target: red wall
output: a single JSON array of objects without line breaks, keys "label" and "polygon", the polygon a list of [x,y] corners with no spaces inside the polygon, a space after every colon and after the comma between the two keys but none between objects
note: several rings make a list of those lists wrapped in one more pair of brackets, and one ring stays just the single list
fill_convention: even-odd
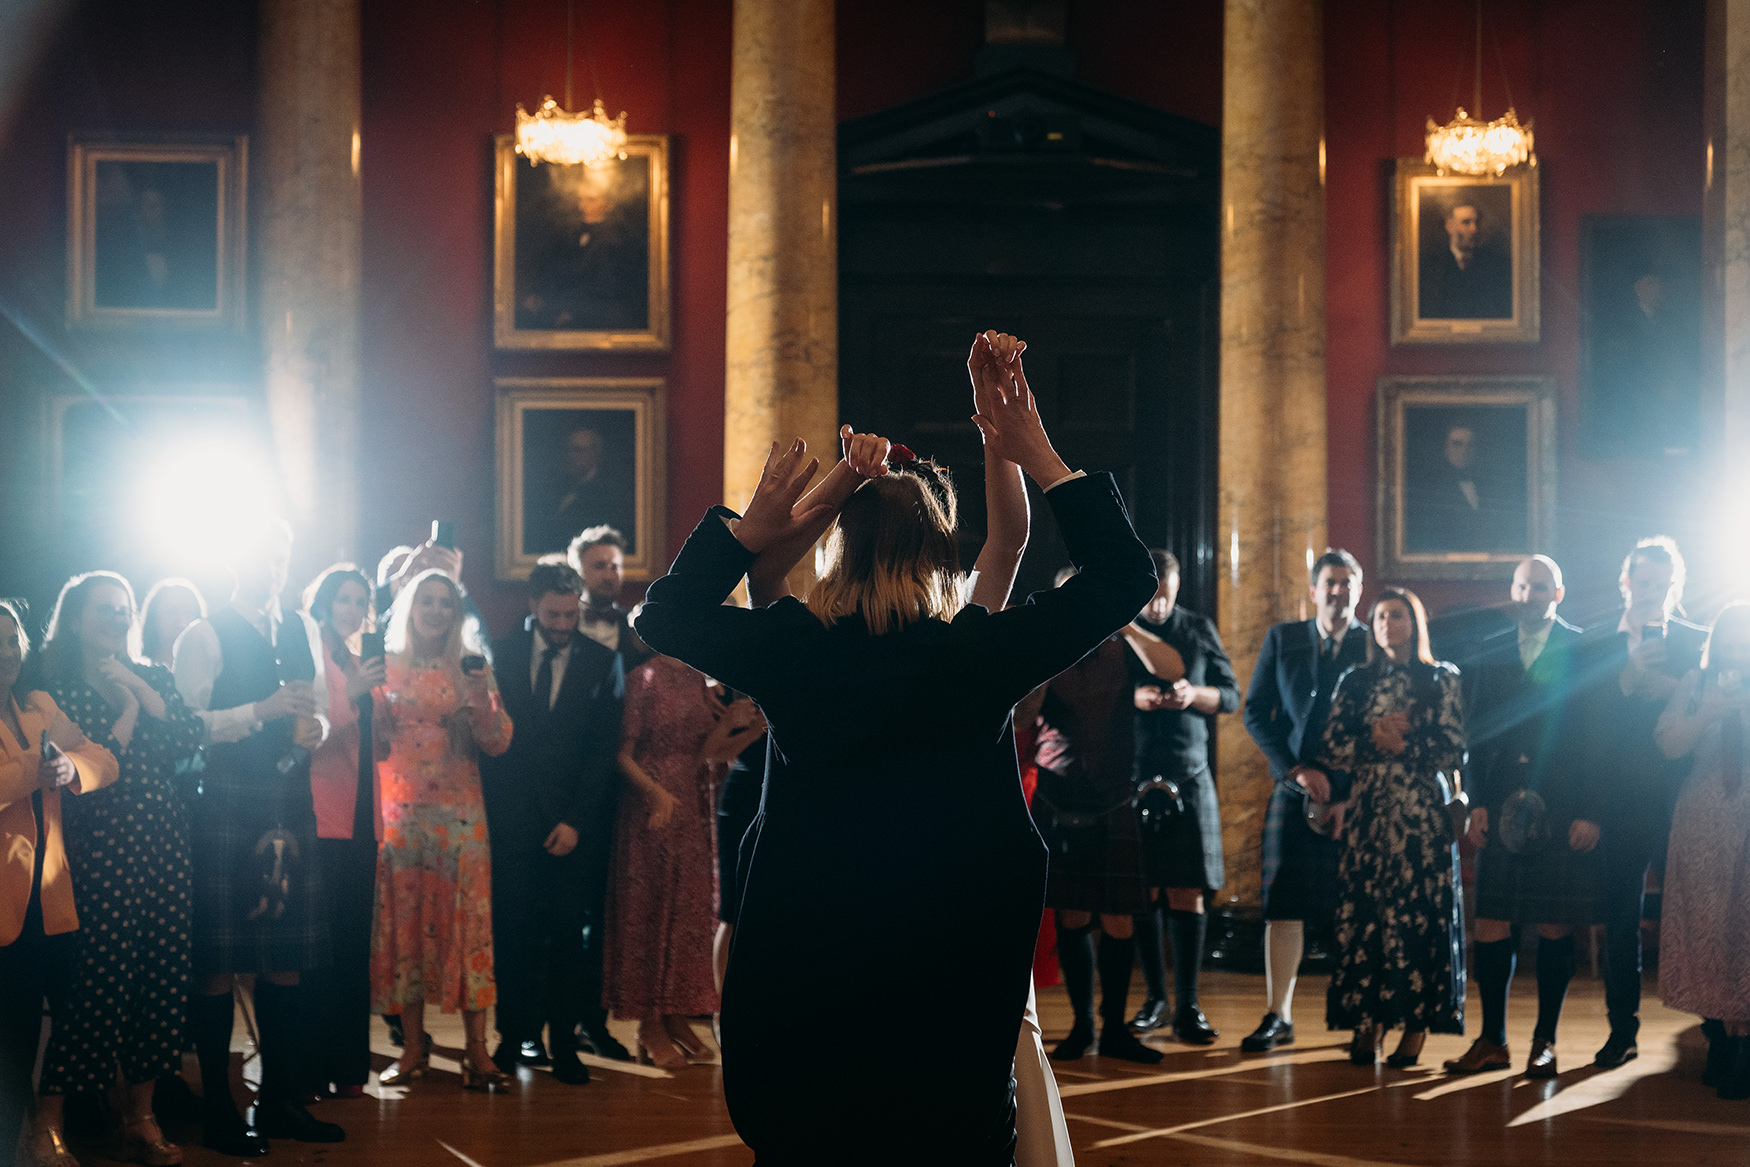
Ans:
[{"label": "red wall", "polygon": [[[1449,120],[1456,100],[1471,105],[1474,26],[1458,7],[1396,0],[1344,0],[1326,7],[1327,249],[1327,357],[1331,539],[1354,550],[1370,572],[1374,564],[1375,388],[1380,376],[1419,374],[1536,374],[1555,378],[1558,388],[1558,513],[1552,553],[1568,569],[1569,609],[1578,614],[1613,605],[1615,568],[1635,538],[1667,527],[1684,536],[1685,483],[1649,463],[1598,463],[1583,459],[1579,448],[1581,216],[1596,214],[1700,214],[1702,207],[1702,4],[1693,0],[1653,4],[1622,0],[1552,0],[1485,7],[1484,108],[1497,117],[1505,106],[1502,66],[1520,117],[1535,119],[1541,198],[1541,341],[1534,345],[1390,346],[1389,319],[1393,157],[1422,156],[1425,119]],[[1504,600],[1508,571],[1495,581],[1473,584],[1413,583],[1433,608]]]}]

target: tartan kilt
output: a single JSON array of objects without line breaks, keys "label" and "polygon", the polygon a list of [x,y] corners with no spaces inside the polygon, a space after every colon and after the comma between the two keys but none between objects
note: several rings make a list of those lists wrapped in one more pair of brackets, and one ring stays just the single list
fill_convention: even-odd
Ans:
[{"label": "tartan kilt", "polygon": [[[1572,851],[1566,843],[1571,816],[1553,822],[1549,842],[1541,851],[1517,856],[1494,839],[1475,855],[1474,899],[1476,918],[1520,924],[1544,924],[1582,927],[1604,922],[1604,853],[1601,845],[1586,853]],[[1499,807],[1491,808],[1491,827],[1497,821]]]},{"label": "tartan kilt", "polygon": [[1290,792],[1278,783],[1273,785],[1262,834],[1262,896],[1266,920],[1297,920],[1328,924],[1334,919],[1340,897],[1339,870],[1340,844],[1313,832],[1304,820],[1306,795]]},{"label": "tartan kilt", "polygon": [[1225,859],[1222,841],[1219,803],[1212,775],[1206,766],[1196,774],[1177,780],[1185,813],[1173,815],[1159,832],[1144,832],[1143,839],[1146,884],[1151,887],[1220,889],[1225,883]]},{"label": "tartan kilt", "polygon": [[1140,826],[1134,809],[1129,802],[1085,812],[1069,807],[1058,808],[1040,789],[1035,792],[1032,809],[1036,824],[1050,852],[1045,901],[1048,908],[1130,916],[1148,910],[1149,902],[1144,876]]},{"label": "tartan kilt", "polygon": [[[306,766],[271,781],[225,781],[206,771],[198,792],[189,801],[189,832],[193,871],[191,909],[193,967],[196,976],[308,971],[325,966],[330,960],[328,923],[319,906],[324,902],[320,868],[315,856],[316,824]],[[248,919],[261,900],[265,860],[254,852],[264,834],[278,826],[294,838],[298,856],[292,865],[284,913],[277,918]]]}]

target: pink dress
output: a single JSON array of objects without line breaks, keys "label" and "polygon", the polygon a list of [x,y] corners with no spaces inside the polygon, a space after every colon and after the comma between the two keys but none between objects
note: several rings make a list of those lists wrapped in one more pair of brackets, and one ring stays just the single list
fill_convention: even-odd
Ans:
[{"label": "pink dress", "polygon": [[628,676],[621,744],[630,744],[637,764],[679,802],[667,825],[651,831],[647,804],[630,785],[623,788],[605,919],[605,1005],[619,1018],[640,1021],[664,1014],[695,1016],[715,1012],[718,1006],[712,964],[712,942],[716,922],[713,904],[716,873],[714,817],[710,791],[716,768],[700,765],[695,758],[723,708],[705,689],[703,675],[668,658],[655,658]]},{"label": "pink dress", "polygon": [[[378,700],[375,732],[387,734],[392,750],[379,769],[384,838],[379,854],[371,956],[372,1012],[393,1013],[413,1002],[437,1003],[446,1012],[483,1009],[495,1003],[490,896],[490,852],[479,774],[472,747],[456,753],[449,721],[461,705],[461,692],[443,667],[413,666],[391,660]],[[474,745],[491,756],[502,754],[510,745],[512,726],[489,675],[490,705],[468,714]]]}]

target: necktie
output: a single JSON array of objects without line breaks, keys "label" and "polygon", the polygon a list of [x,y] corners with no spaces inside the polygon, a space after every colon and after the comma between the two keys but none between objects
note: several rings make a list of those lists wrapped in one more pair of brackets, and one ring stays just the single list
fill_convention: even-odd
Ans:
[{"label": "necktie", "polygon": [[553,697],[553,662],[559,651],[557,648],[549,646],[543,650],[535,681],[534,694],[538,710],[542,712],[550,711]]},{"label": "necktie", "polygon": [[1323,641],[1322,655],[1325,659],[1334,661],[1338,655],[1340,642],[1335,637],[1326,637]]}]

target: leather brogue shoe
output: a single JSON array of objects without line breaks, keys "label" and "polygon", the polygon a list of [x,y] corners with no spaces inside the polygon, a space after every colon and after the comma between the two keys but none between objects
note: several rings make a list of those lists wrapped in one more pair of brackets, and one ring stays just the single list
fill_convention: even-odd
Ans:
[{"label": "leather brogue shoe", "polygon": [[1184,1043],[1195,1045],[1211,1045],[1220,1037],[1219,1032],[1212,1027],[1198,1005],[1189,1004],[1179,1010],[1173,1020],[1172,1031],[1175,1038]]},{"label": "leather brogue shoe", "polygon": [[1457,1075],[1463,1075],[1507,1069],[1512,1065],[1508,1047],[1493,1042],[1484,1037],[1478,1037],[1464,1054],[1457,1058],[1448,1060],[1443,1063],[1446,1072]]},{"label": "leather brogue shoe", "polygon": [[1129,1027],[1133,1032],[1140,1033],[1149,1032],[1160,1028],[1167,1024],[1169,1019],[1169,1005],[1164,999],[1148,998],[1129,1023]]},{"label": "leather brogue shoe", "polygon": [[1595,1055],[1594,1065],[1605,1070],[1618,1068],[1637,1057],[1638,1049],[1635,1039],[1624,1035],[1612,1034],[1605,1044]]},{"label": "leather brogue shoe", "polygon": [[1257,1029],[1242,1039],[1240,1049],[1244,1052],[1264,1052],[1280,1046],[1294,1044],[1294,1028],[1292,1022],[1284,1021],[1276,1012],[1268,1012],[1264,1017]]},{"label": "leather brogue shoe", "polygon": [[1556,1050],[1553,1042],[1534,1038],[1524,1076],[1530,1079],[1554,1079],[1558,1074]]}]

